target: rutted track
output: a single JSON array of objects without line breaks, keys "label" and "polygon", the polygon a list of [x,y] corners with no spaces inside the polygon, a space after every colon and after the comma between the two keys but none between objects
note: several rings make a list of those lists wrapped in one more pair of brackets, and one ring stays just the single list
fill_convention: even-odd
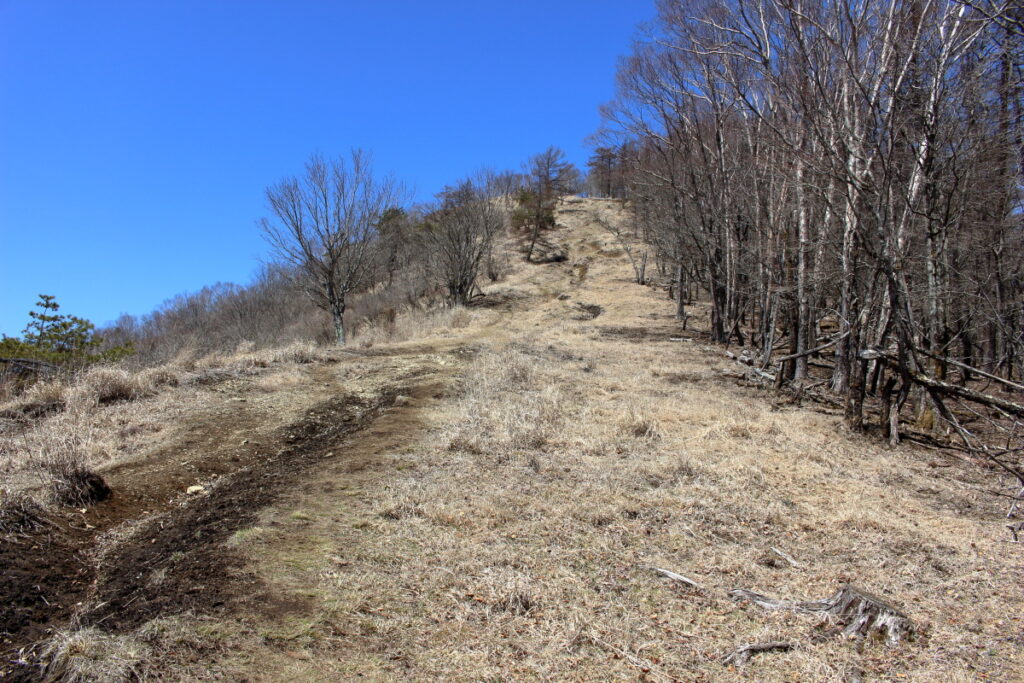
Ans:
[{"label": "rutted track", "polygon": [[209,614],[229,608],[234,602],[259,595],[258,581],[244,572],[243,563],[224,542],[233,532],[252,524],[260,510],[294,485],[311,467],[327,458],[344,456],[343,439],[369,426],[403,390],[399,384],[383,386],[370,396],[343,394],[318,404],[296,422],[279,431],[276,452],[253,460],[219,479],[202,494],[178,497],[163,509],[139,518],[105,519],[105,526],[87,524],[88,516],[67,515],[52,522],[66,531],[55,533],[53,527],[18,539],[6,539],[0,549],[4,567],[0,588],[0,626],[5,632],[0,677],[6,680],[36,680],[40,671],[33,663],[33,644],[50,630],[71,622],[115,632],[137,626],[152,618],[186,612]]}]

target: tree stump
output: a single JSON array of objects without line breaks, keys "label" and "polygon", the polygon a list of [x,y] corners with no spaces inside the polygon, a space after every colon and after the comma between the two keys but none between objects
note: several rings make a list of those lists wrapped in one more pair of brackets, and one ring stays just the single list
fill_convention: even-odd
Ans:
[{"label": "tree stump", "polygon": [[850,585],[844,585],[834,596],[822,601],[790,601],[774,599],[748,590],[738,589],[731,591],[730,595],[737,599],[746,599],[766,609],[782,609],[805,613],[822,613],[830,620],[843,625],[842,634],[849,637],[858,636],[862,637],[875,636],[883,638],[889,646],[894,646],[905,640],[913,638],[917,630],[908,616],[888,602],[877,596]]}]

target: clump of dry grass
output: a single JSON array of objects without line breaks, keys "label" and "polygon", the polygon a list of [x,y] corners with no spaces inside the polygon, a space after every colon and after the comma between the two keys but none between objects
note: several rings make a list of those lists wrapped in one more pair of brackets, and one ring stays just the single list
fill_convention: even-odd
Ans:
[{"label": "clump of dry grass", "polygon": [[306,364],[325,360],[329,357],[326,349],[308,341],[303,342],[299,341],[281,348],[269,350],[266,354],[270,363],[283,363]]},{"label": "clump of dry grass", "polygon": [[4,406],[2,412],[6,414],[37,418],[63,410],[67,402],[67,384],[62,378],[56,378],[48,380],[39,381],[30,386],[22,395],[13,399]]},{"label": "clump of dry grass", "polygon": [[653,440],[660,438],[662,434],[660,424],[649,405],[638,402],[630,402],[620,422],[620,429],[625,435],[637,438]]},{"label": "clump of dry grass", "polygon": [[63,505],[76,506],[86,505],[103,500],[110,495],[110,490],[102,478],[90,468],[89,463],[94,459],[96,446],[94,431],[77,413],[49,421],[46,429],[36,429],[21,436],[21,448],[29,467],[33,471],[53,502]]},{"label": "clump of dry grass", "polygon": [[391,320],[371,320],[364,324],[356,333],[355,340],[360,346],[371,347],[377,344],[395,343],[435,336],[443,336],[454,330],[466,328],[478,319],[479,315],[462,307],[449,308],[445,307],[426,310],[414,309],[400,313]]},{"label": "clump of dry grass", "polygon": [[49,525],[45,510],[34,498],[19,492],[0,492],[0,537],[10,538],[22,536],[44,528]]},{"label": "clump of dry grass", "polygon": [[71,683],[117,682],[142,679],[143,665],[150,655],[150,649],[147,645],[132,637],[105,633],[94,627],[79,630],[59,632],[49,639],[40,653],[41,671],[44,680]]},{"label": "clump of dry grass", "polygon": [[121,401],[129,401],[151,395],[153,391],[152,386],[144,380],[148,378],[144,373],[132,373],[123,368],[102,365],[92,367],[83,373],[71,389],[71,400],[81,406],[103,405]]},{"label": "clump of dry grass", "polygon": [[[509,462],[518,453],[542,449],[554,439],[560,424],[566,415],[568,406],[561,388],[543,375],[551,373],[550,362],[515,348],[500,352],[483,353],[474,362],[465,380],[466,391],[462,400],[462,419],[450,427],[447,440],[449,450],[495,456],[499,463]],[[533,460],[529,466],[539,469]]]},{"label": "clump of dry grass", "polygon": [[172,388],[181,385],[181,378],[180,373],[170,366],[161,366],[144,370],[140,374],[139,381],[140,386],[147,387],[153,392],[166,387]]}]

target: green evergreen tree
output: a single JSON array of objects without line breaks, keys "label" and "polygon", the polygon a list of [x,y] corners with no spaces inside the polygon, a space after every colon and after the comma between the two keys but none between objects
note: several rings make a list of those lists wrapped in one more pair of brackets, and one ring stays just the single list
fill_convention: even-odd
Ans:
[{"label": "green evergreen tree", "polygon": [[129,344],[101,351],[103,340],[97,333],[94,324],[83,318],[60,313],[60,306],[52,295],[41,294],[34,310],[29,312],[30,321],[24,330],[22,339],[3,336],[0,340],[0,356],[25,358],[63,365],[80,365],[105,360],[115,360],[131,354],[133,350]]}]

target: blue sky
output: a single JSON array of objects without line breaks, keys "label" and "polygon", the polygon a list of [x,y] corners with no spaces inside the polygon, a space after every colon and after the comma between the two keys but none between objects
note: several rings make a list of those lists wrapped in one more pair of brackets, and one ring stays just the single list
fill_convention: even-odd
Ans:
[{"label": "blue sky", "polygon": [[424,198],[479,167],[516,168],[530,155],[556,144],[581,166],[589,153],[584,139],[598,127],[597,107],[613,95],[616,56],[627,53],[638,23],[654,16],[653,2],[638,0],[395,1],[287,0],[0,0],[0,332],[18,336],[39,293],[55,294],[64,311],[104,324],[122,313],[144,314],[172,295],[219,281],[247,282],[267,252],[254,223],[265,214],[264,188],[297,171],[313,151],[333,156],[357,146],[373,151],[377,169],[395,173]]}]

